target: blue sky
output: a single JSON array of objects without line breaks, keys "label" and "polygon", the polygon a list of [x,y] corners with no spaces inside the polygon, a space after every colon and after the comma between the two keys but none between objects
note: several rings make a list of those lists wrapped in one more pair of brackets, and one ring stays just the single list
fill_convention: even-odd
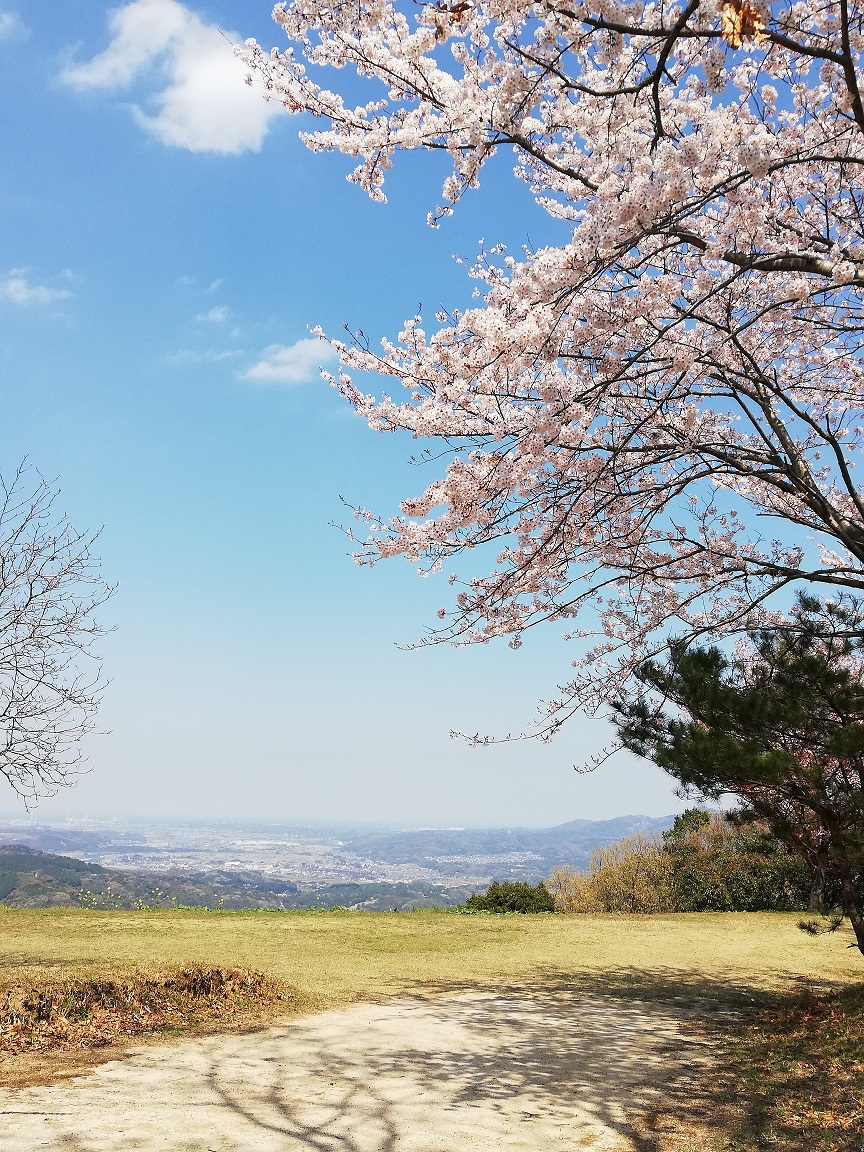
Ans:
[{"label": "blue sky", "polygon": [[[587,777],[572,771],[610,735],[600,721],[575,721],[556,741],[471,749],[447,737],[451,728],[499,732],[531,723],[535,702],[565,677],[571,653],[552,627],[521,648],[404,650],[448,599],[445,579],[420,581],[402,561],[360,570],[347,558],[351,547],[331,522],[345,518],[339,497],[386,513],[422,486],[405,442],[373,434],[317,376],[322,353],[309,340],[312,323],[338,335],[344,322],[373,336],[395,335],[406,315],[467,302],[472,285],[452,254],[472,258],[480,238],[517,245],[555,235],[506,159],[438,231],[426,227],[444,173],[436,158],[409,156],[396,164],[383,207],[346,182],[347,159],[310,154],[296,138],[302,123],[263,104],[221,33],[279,44],[268,2],[183,4],[171,0],[141,0],[112,9],[93,0],[77,0],[58,17],[52,5],[0,5],[0,365],[4,418],[0,427],[0,468],[9,473],[24,456],[62,487],[62,504],[79,527],[99,528],[104,577],[119,587],[102,618],[114,629],[102,645],[109,686],[100,718],[108,733],[88,742],[91,772],[40,813],[292,820],[376,820],[417,824],[544,824],[638,812],[662,814],[682,807],[662,773],[625,757]],[[0,810],[17,811],[12,794],[0,792]]]}]

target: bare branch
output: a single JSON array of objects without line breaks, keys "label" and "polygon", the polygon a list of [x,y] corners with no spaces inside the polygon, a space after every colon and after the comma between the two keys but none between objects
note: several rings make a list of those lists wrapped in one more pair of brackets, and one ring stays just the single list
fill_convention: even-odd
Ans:
[{"label": "bare branch", "polygon": [[98,562],[92,550],[96,537],[79,531],[56,508],[57,492],[23,464],[8,482],[0,477],[0,773],[27,804],[68,784],[82,768],[81,739],[91,730],[103,687],[98,657],[91,646],[102,631],[93,614],[113,591],[100,579]]}]

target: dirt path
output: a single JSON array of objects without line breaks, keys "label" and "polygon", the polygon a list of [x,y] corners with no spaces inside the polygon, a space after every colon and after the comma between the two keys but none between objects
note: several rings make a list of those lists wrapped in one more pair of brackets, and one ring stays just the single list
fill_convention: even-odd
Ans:
[{"label": "dirt path", "polygon": [[712,1050],[687,1031],[687,1013],[676,1008],[562,990],[520,988],[499,992],[451,992],[323,1013],[254,1034],[213,1037],[133,1050],[130,1056],[54,1086],[0,1091],[0,1149],[18,1152],[157,1152],[493,1152],[566,1152],[623,1149],[654,1152],[667,1146],[661,1136],[670,1114],[692,1112],[698,1080],[710,1065]]}]

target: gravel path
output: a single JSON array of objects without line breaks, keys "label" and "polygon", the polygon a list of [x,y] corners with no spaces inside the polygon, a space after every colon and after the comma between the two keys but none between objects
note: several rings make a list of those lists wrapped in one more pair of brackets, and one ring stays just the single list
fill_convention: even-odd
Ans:
[{"label": "gravel path", "polygon": [[624,1149],[651,1152],[666,1147],[661,1134],[671,1113],[693,1112],[697,1081],[711,1061],[711,1050],[681,1028],[687,1013],[674,1007],[545,988],[516,988],[493,992],[464,991],[413,997],[308,1016],[264,1032],[197,1039],[133,1049],[129,1056],[53,1086],[0,1091],[0,1149],[18,1152],[131,1152],[437,1152],[567,1152]]}]

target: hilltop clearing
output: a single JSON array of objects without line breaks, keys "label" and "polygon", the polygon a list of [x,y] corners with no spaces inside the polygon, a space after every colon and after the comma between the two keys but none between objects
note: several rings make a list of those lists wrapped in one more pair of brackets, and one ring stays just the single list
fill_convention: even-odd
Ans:
[{"label": "hilltop clearing", "polygon": [[[6,1057],[0,1064],[5,1083],[35,1085],[2,1091],[0,1146],[106,1152],[176,1148],[197,1152],[293,1152],[337,1146],[351,1152],[462,1150],[712,1152],[732,1146],[755,1152],[768,1142],[778,1152],[861,1147],[860,1068],[849,1056],[860,1049],[860,967],[845,931],[812,939],[797,930],[795,914],[689,914],[646,916],[455,916],[443,914],[120,912],[0,909],[0,950],[5,978],[50,979],[125,971],[131,963],[256,968],[290,987],[292,1022],[277,1002],[260,1031],[137,1046],[33,1057]],[[49,1083],[71,1073],[79,1076],[69,1085]]]}]

